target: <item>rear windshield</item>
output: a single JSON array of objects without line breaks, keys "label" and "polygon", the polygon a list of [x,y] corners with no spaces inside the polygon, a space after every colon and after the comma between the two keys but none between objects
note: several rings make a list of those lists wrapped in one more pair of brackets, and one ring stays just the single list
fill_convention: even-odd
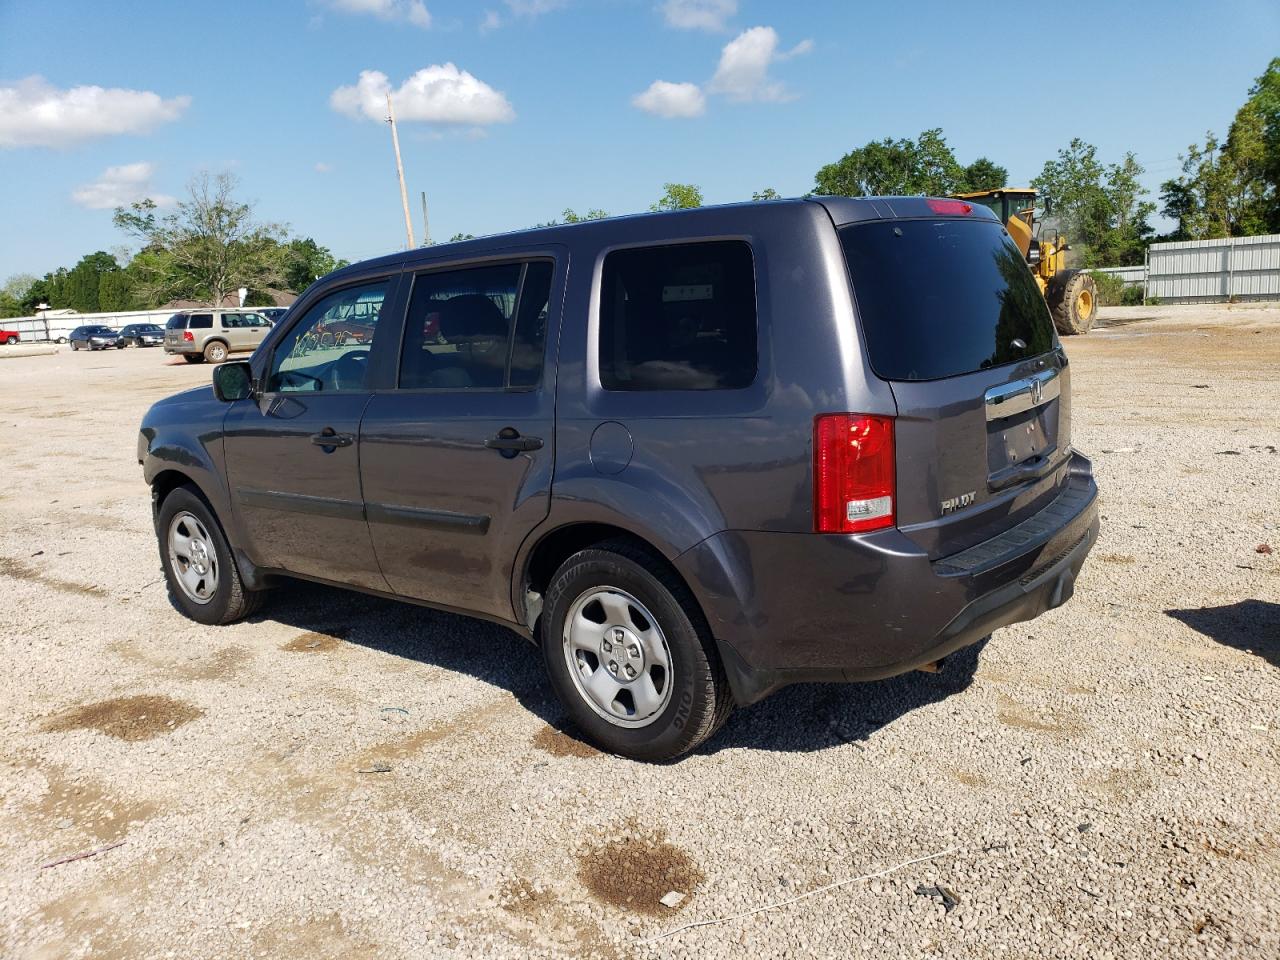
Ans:
[{"label": "rear windshield", "polygon": [[840,232],[873,370],[883,379],[910,381],[939,379],[1004,365],[1048,352],[1055,342],[1049,311],[1023,256],[999,224],[984,220],[945,219],[881,221],[848,226]]}]

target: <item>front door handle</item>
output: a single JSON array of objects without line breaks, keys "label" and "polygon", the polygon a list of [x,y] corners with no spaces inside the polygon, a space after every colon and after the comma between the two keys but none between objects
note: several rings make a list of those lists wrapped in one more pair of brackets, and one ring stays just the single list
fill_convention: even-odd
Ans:
[{"label": "front door handle", "polygon": [[515,428],[505,427],[496,436],[485,441],[485,446],[490,449],[497,449],[504,457],[511,458],[520,452],[526,452],[540,449],[543,445],[543,439],[535,437],[521,437]]},{"label": "front door handle", "polygon": [[351,446],[355,439],[350,435],[336,433],[330,426],[310,437],[311,442],[326,449],[326,452],[331,452],[334,448]]}]

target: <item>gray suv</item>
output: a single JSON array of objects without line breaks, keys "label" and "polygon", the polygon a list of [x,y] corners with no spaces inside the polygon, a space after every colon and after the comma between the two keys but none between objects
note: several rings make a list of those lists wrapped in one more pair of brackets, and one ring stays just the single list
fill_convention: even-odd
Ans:
[{"label": "gray suv", "polygon": [[163,342],[165,353],[182,355],[190,363],[209,362],[218,363],[225,361],[230,353],[253,351],[261,343],[273,324],[264,315],[252,309],[205,309],[176,312],[166,324]]},{"label": "gray suv", "polygon": [[1016,246],[987,209],[955,200],[811,198],[601,220],[418,249],[347,267],[313,285],[249,360],[219,366],[212,384],[158,402],[143,420],[137,454],[152,493],[162,563],[176,607],[203,624],[243,619],[282,575],[318,581],[498,621],[540,646],[551,683],[575,726],[604,749],[648,761],[678,756],[712,736],[731,711],[792,682],[872,680],[927,666],[1009,624],[1030,619],[1065,602],[1099,530],[1091,463],[1071,447],[1070,369],[1045,304]]}]

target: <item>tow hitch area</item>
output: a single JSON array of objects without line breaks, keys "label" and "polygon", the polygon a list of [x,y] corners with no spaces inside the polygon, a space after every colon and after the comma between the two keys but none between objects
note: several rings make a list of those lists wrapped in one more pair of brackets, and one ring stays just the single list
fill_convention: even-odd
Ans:
[{"label": "tow hitch area", "polygon": [[916,668],[918,672],[931,673],[939,673],[943,668],[946,657],[938,660],[933,661],[923,664]]}]

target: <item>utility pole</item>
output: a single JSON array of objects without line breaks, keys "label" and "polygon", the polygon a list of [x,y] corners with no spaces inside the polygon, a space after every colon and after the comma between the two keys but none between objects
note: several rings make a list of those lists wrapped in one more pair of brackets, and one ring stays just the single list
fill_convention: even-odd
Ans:
[{"label": "utility pole", "polygon": [[387,93],[388,120],[391,130],[403,210],[404,214],[408,250],[415,246],[408,202],[403,168],[393,107],[390,92]]},{"label": "utility pole", "polygon": [[421,191],[421,196],[424,222],[423,243],[424,246],[430,245],[430,238],[428,214],[427,201],[425,191]]}]

